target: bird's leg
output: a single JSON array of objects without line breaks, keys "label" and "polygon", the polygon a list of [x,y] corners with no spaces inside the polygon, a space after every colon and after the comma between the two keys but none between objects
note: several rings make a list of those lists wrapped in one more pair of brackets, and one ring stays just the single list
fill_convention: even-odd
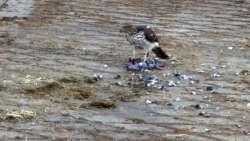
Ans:
[{"label": "bird's leg", "polygon": [[149,51],[147,50],[145,53],[144,57],[144,61],[145,63],[149,55]]},{"label": "bird's leg", "polygon": [[151,57],[150,56],[150,51],[148,50],[147,54],[147,58]]},{"label": "bird's leg", "polygon": [[135,47],[133,47],[133,59],[135,59],[135,53],[136,55],[135,48]]}]

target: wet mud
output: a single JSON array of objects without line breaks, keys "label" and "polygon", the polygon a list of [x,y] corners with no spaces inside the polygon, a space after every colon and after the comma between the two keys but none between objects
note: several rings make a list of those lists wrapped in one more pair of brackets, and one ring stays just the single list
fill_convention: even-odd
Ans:
[{"label": "wet mud", "polygon": [[[10,0],[0,8],[0,136],[1,140],[92,140],[147,141],[151,140],[190,141],[248,141],[250,136],[250,22],[250,0],[212,0],[208,1],[188,0],[157,0],[153,1],[131,0],[124,1],[116,0],[89,1],[85,0]],[[168,60],[159,60],[165,65],[161,69],[148,72],[128,72],[125,66],[132,55],[132,49],[123,34],[119,32],[120,28],[127,23],[138,25],[145,24],[151,26],[160,37],[160,45],[172,58]],[[161,78],[158,83],[150,85],[141,80],[141,76],[147,78],[152,76]],[[143,57],[143,50],[137,50],[137,57]]]}]

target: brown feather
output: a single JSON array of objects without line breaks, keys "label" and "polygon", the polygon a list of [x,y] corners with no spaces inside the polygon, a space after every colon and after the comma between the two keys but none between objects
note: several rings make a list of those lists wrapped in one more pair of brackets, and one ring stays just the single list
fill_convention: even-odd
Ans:
[{"label": "brown feather", "polygon": [[156,55],[158,57],[162,59],[169,59],[169,57],[160,47],[156,47],[152,49],[152,53],[153,51]]}]

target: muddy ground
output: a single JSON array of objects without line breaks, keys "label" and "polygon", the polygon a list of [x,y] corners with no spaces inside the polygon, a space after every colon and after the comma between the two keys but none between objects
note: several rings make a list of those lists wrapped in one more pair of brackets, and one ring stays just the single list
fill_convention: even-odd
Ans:
[{"label": "muddy ground", "polygon": [[[29,0],[9,0],[7,4],[0,7],[0,116],[0,140],[93,140],[150,141],[154,140],[193,141],[248,141],[250,136],[250,17],[250,0],[156,0],[152,1],[134,0]],[[161,60],[165,67],[157,71],[132,74],[124,68],[133,50],[119,30],[125,23],[150,25],[160,36],[161,46],[168,54],[172,56],[172,60]],[[129,81],[132,77],[135,78],[141,74],[148,76],[154,75],[161,78],[161,83],[166,83],[171,80],[176,81],[177,86],[160,90],[156,87],[147,87],[140,81]],[[186,80],[178,80],[172,74],[176,71],[192,77],[194,81]],[[92,79],[95,73],[103,75],[103,80],[97,81]],[[137,50],[138,56],[142,55],[143,51]]]}]

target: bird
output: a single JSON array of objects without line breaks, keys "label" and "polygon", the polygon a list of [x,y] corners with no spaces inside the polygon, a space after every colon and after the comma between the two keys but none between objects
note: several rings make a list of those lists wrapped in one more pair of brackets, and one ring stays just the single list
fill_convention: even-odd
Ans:
[{"label": "bird", "polygon": [[158,58],[163,59],[169,59],[169,57],[160,46],[159,43],[159,39],[155,32],[154,32],[150,26],[144,25],[136,25],[126,24],[121,28],[120,32],[125,33],[125,36],[127,40],[133,48],[133,58],[135,58],[135,49],[140,48],[138,49],[142,49],[142,47],[145,51],[144,58],[144,62],[146,61],[150,54],[150,52],[153,52]]}]

